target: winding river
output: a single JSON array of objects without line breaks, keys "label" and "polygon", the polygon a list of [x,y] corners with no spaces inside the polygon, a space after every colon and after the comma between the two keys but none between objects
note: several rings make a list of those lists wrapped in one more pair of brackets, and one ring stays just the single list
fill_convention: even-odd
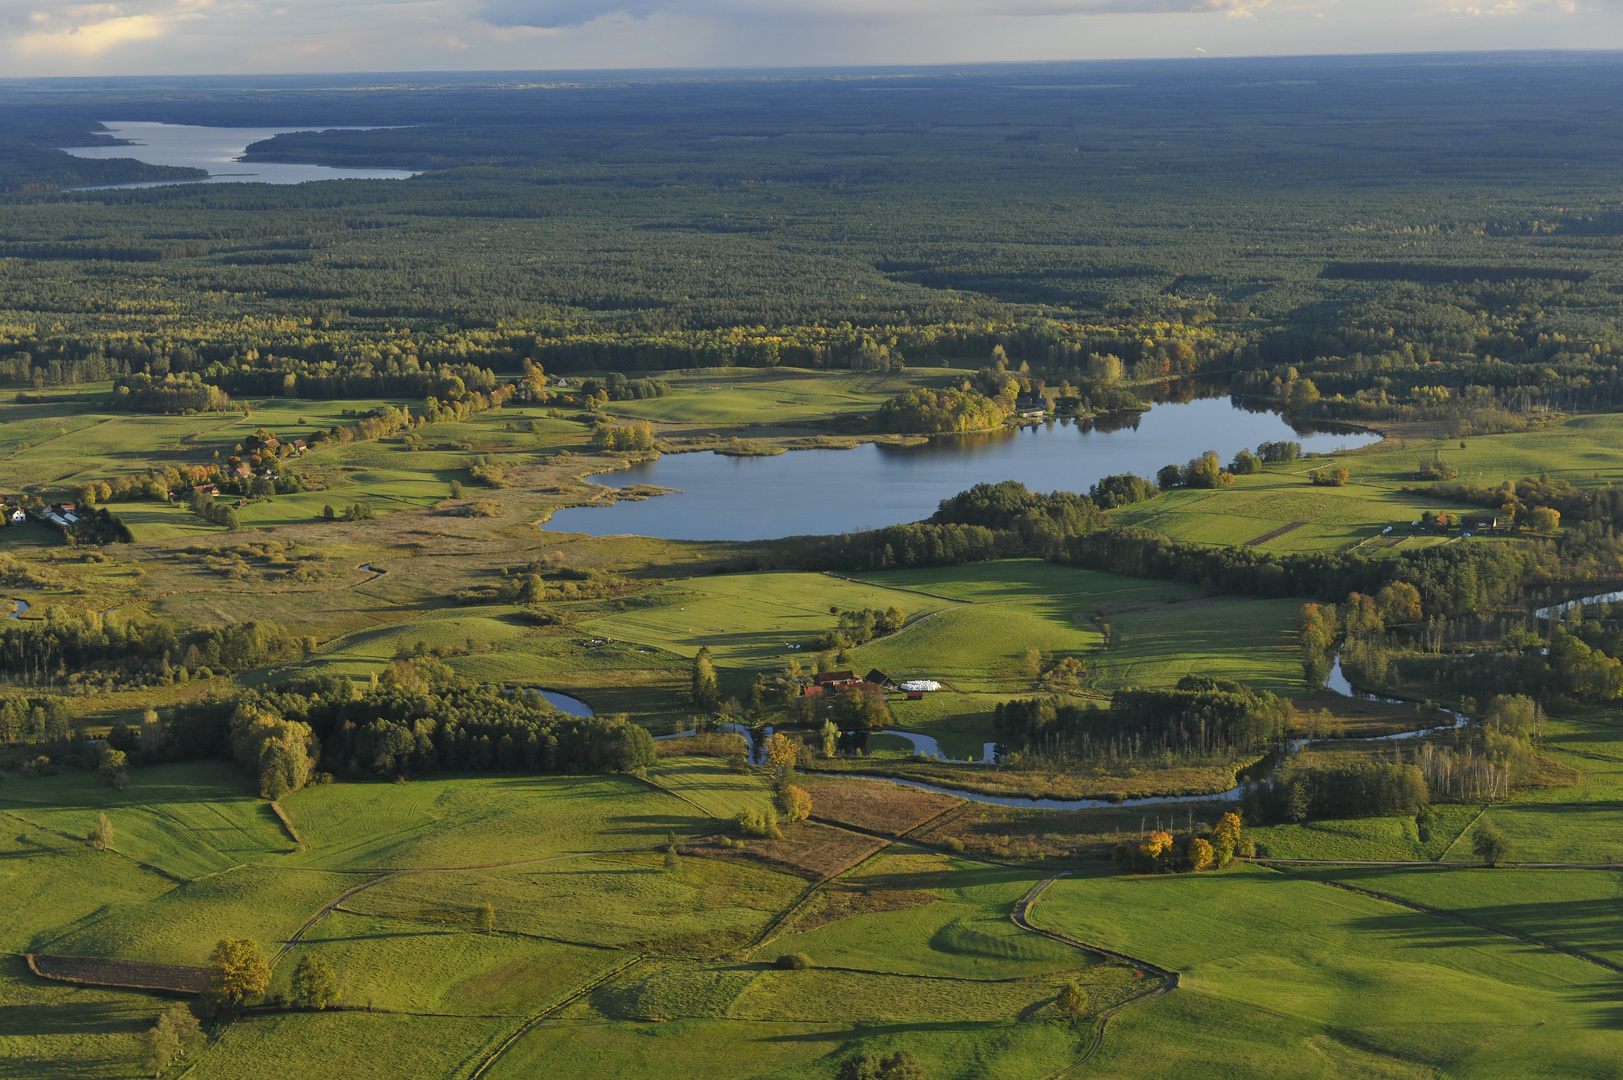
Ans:
[{"label": "winding river", "polygon": [[[1167,804],[1238,801],[1249,786],[1265,778],[1290,755],[1317,742],[1380,742],[1412,739],[1467,726],[1470,718],[1451,710],[1441,710],[1453,718],[1452,723],[1387,735],[1350,739],[1295,740],[1257,763],[1241,771],[1237,785],[1220,793],[1189,796],[1162,796],[1120,800],[1098,799],[1043,799],[990,795],[952,787],[863,772],[820,774],[826,776],[881,780],[977,802],[1017,808],[1064,810],[1149,806]],[[1350,699],[1381,701],[1396,704],[1413,704],[1403,700],[1357,691],[1343,672],[1338,654],[1326,681],[1326,688]],[[938,741],[932,736],[886,729],[878,733],[909,740],[918,756],[942,757]],[[1623,590],[1584,597],[1539,609],[1535,614],[1548,619],[1560,611],[1574,606],[1623,600]],[[758,751],[749,729],[741,724],[721,724],[717,729],[743,735],[753,761]],[[590,709],[579,701],[541,690],[549,700],[560,699],[573,703],[586,711],[565,710],[578,715],[591,715]],[[981,763],[992,763],[994,744],[988,743]],[[692,729],[655,739],[674,738],[693,734]],[[977,764],[965,761],[965,767]]]}]

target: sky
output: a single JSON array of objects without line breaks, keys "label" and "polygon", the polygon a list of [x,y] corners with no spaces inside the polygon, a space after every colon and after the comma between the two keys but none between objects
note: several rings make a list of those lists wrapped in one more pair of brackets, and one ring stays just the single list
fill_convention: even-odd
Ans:
[{"label": "sky", "polygon": [[1623,0],[116,0],[81,4],[57,0],[0,0],[0,76],[48,76],[674,68],[736,68],[934,64],[1135,58],[1552,49],[1623,49]]}]

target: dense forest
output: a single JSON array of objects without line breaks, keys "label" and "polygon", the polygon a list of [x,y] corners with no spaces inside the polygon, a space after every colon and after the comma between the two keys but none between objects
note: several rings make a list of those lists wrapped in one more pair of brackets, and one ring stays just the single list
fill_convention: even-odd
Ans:
[{"label": "dense forest", "polygon": [[[1617,244],[1623,225],[1612,182],[1620,154],[1604,107],[1623,75],[1601,57],[1211,61],[1053,66],[1036,86],[1017,68],[749,80],[609,78],[523,88],[460,78],[364,95],[287,80],[253,88],[121,80],[88,94],[47,82],[0,88],[0,294],[0,376],[14,386],[68,385],[138,374],[195,373],[222,394],[429,394],[470,369],[517,373],[527,358],[548,370],[648,371],[719,364],[876,368],[1002,356],[1053,390],[1083,397],[1115,384],[1205,373],[1310,418],[1443,420],[1462,431],[1515,430],[1551,408],[1613,407],[1623,389],[1616,374]],[[108,140],[96,123],[110,114],[178,123],[312,125],[250,148],[252,159],[428,169],[413,180],[68,191],[89,182],[154,178],[150,167],[72,158],[53,148]],[[995,421],[986,402],[950,399],[898,403],[887,420],[898,430],[945,430]]]}]

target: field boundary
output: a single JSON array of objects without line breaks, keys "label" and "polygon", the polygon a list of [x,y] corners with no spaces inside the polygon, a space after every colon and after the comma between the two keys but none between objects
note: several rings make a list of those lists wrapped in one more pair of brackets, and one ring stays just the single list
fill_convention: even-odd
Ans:
[{"label": "field boundary", "polygon": [[898,591],[915,595],[920,595],[959,604],[975,604],[977,601],[957,597],[953,597],[916,588],[875,582],[859,578],[843,576],[833,571],[823,571],[823,575],[850,583],[862,584],[869,587],[891,591]]},{"label": "field boundary", "polygon": [[1309,523],[1305,521],[1295,521],[1252,539],[1244,542],[1241,546],[1246,547],[1255,547],[1281,537]]},{"label": "field boundary", "polygon": [[1129,1007],[1162,996],[1179,987],[1181,982],[1180,973],[1110,949],[1082,942],[1061,933],[1040,927],[1030,922],[1029,916],[1042,894],[1055,882],[1069,875],[1069,870],[1044,879],[1017,902],[1009,917],[1017,927],[1087,952],[1092,952],[1128,963],[1139,969],[1151,972],[1162,978],[1161,985],[1149,993],[1124,1001],[1101,1012],[1095,1020],[1093,1038],[1088,1048],[1076,1061],[1046,1076],[1042,1080],[1057,1080],[1089,1061],[1102,1045],[1110,1020]]},{"label": "field boundary", "polygon": [[529,1017],[505,1038],[469,1075],[468,1080],[477,1080],[487,1072],[491,1066],[531,1029],[552,1014],[564,1008],[643,961],[646,956],[638,955],[627,963],[613,969],[561,999],[549,1005]]},{"label": "field boundary", "polygon": [[1441,863],[1446,859],[1448,854],[1476,825],[1486,812],[1487,807],[1483,806],[1450,842],[1437,857],[1436,862]]},{"label": "field boundary", "polygon": [[794,902],[769,923],[750,941],[734,952],[741,955],[751,953],[773,940],[772,933],[782,926],[812,898],[815,893],[832,881],[850,872],[864,863],[880,855],[896,842],[894,838],[874,836],[841,826],[824,824],[824,827],[850,832],[868,839],[884,841],[880,847],[854,859],[810,884]]},{"label": "field boundary", "polygon": [[272,812],[293,842],[302,848],[304,841],[294,825],[290,814],[283,809],[278,801],[273,799],[268,804]]}]

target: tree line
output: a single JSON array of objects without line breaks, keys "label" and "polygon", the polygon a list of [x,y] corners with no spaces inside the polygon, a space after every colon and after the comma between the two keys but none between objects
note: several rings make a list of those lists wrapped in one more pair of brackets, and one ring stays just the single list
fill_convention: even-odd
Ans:
[{"label": "tree line", "polygon": [[292,790],[323,773],[353,778],[402,776],[447,770],[541,772],[634,772],[654,762],[653,744],[646,729],[619,716],[577,717],[555,710],[541,695],[472,684],[429,656],[395,660],[376,683],[359,687],[346,678],[329,676],[291,681],[267,690],[243,690],[177,706],[165,725],[163,754],[172,759],[233,757],[248,770],[258,772],[263,790]]}]

